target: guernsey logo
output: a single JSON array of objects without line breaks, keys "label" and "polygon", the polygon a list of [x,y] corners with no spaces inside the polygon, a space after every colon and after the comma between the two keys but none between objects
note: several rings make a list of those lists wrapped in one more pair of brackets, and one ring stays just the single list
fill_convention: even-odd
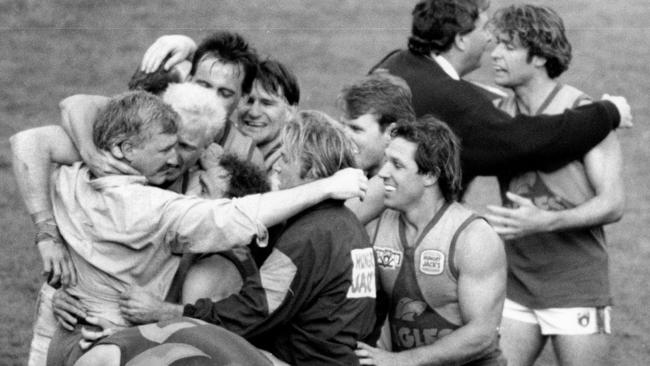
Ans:
[{"label": "guernsey logo", "polygon": [[421,272],[426,274],[433,275],[439,275],[443,273],[444,267],[445,255],[441,252],[437,250],[426,250],[421,253],[420,258],[420,264],[419,268]]},{"label": "guernsey logo", "polygon": [[427,304],[421,301],[412,299],[407,297],[403,297],[398,303],[395,310],[394,315],[395,318],[400,320],[413,322],[416,317],[422,314],[427,308]]},{"label": "guernsey logo", "polygon": [[403,254],[399,251],[395,250],[391,248],[379,247],[375,247],[374,249],[377,263],[379,267],[390,269],[397,269],[401,264]]}]

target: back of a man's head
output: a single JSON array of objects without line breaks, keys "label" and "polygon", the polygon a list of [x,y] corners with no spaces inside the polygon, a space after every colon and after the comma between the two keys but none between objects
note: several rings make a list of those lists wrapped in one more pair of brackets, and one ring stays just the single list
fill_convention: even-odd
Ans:
[{"label": "back of a man's head", "polygon": [[282,134],[283,151],[301,164],[300,178],[313,180],[330,176],[342,169],[355,166],[352,144],[345,134],[339,123],[326,114],[319,111],[308,110],[301,111],[285,125]]},{"label": "back of a man's head", "polygon": [[451,47],[457,34],[463,35],[473,31],[480,12],[487,9],[489,5],[489,0],[423,0],[418,3],[412,12],[412,28],[408,43],[409,50],[417,54],[428,55],[432,53],[439,54],[448,51]]},{"label": "back of a man's head", "polygon": [[219,31],[211,34],[202,40],[198,46],[194,54],[190,75],[194,75],[200,62],[209,57],[219,59],[222,63],[239,65],[244,73],[244,77],[242,83],[242,91],[245,95],[250,92],[256,73],[258,61],[258,57],[255,51],[242,36],[236,33],[223,31]]},{"label": "back of a man's head", "polygon": [[221,158],[219,163],[221,167],[229,173],[229,181],[228,188],[225,194],[226,198],[242,197],[251,194],[269,192],[270,186],[266,178],[266,174],[256,165],[249,161],[246,161],[233,154],[224,154]]},{"label": "back of a man's head", "polygon": [[531,62],[533,55],[547,59],[544,65],[549,78],[556,78],[568,69],[572,56],[572,48],[566,36],[564,24],[560,16],[552,8],[523,4],[525,5],[513,5],[499,9],[494,15],[491,22],[497,34],[502,33],[506,34],[511,42],[517,43],[528,50],[528,61]]},{"label": "back of a man's head", "polygon": [[271,59],[267,59],[259,63],[257,73],[255,80],[264,90],[270,94],[275,95],[279,94],[284,97],[289,105],[296,106],[299,104],[300,96],[300,90],[296,76],[285,66],[278,61]]},{"label": "back of a man's head", "polygon": [[181,117],[181,127],[201,127],[205,129],[206,140],[211,141],[225,126],[227,117],[225,108],[214,92],[197,84],[187,82],[185,83],[173,83],[169,85],[162,96],[163,101],[171,106]]},{"label": "back of a man's head", "polygon": [[432,116],[428,115],[419,118],[414,122],[399,122],[391,131],[391,137],[396,138],[402,138],[417,145],[414,158],[417,165],[419,174],[431,174],[438,177],[437,183],[446,201],[450,202],[458,199],[461,191],[460,145],[458,139],[448,125]]},{"label": "back of a man's head", "polygon": [[392,123],[402,120],[410,121],[415,119],[415,114],[412,105],[412,97],[410,89],[408,85],[403,79],[383,71],[377,71],[352,84],[344,87],[341,92],[338,98],[337,103],[343,111],[347,119],[355,119],[366,114],[372,114],[376,116],[382,132]]},{"label": "back of a man's head", "polygon": [[93,126],[93,142],[98,149],[109,151],[114,146],[118,146],[123,142],[128,140],[136,144],[148,139],[157,126],[162,134],[176,134],[179,117],[177,113],[168,105],[155,95],[141,91],[122,93],[112,98],[106,108],[100,112]]}]

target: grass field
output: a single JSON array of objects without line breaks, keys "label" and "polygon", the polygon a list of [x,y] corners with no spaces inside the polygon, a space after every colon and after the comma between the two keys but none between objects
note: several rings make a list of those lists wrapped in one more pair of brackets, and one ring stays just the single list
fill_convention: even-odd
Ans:
[{"label": "grass field", "polygon": [[[199,38],[210,30],[221,29],[236,30],[246,36],[262,54],[271,54],[294,69],[301,82],[303,107],[320,109],[335,115],[334,99],[341,86],[363,74],[388,51],[405,46],[413,1],[350,1],[322,2],[290,0],[243,2],[231,0],[223,1],[142,1],[0,0],[0,34],[2,52],[0,74],[5,85],[0,92],[0,230],[3,246],[0,264],[0,365],[24,364],[31,336],[31,322],[36,293],[39,286],[40,260],[32,243],[33,229],[22,204],[11,171],[11,158],[8,139],[12,134],[25,128],[59,122],[57,101],[73,93],[113,94],[123,91],[145,48],[161,34],[180,33]],[[561,79],[597,97],[606,92],[625,95],[632,106],[636,124],[633,130],[619,133],[626,159],[625,178],[628,203],[624,220],[607,229],[611,255],[612,286],[616,304],[613,320],[612,365],[650,365],[650,294],[647,283],[650,279],[650,191],[647,187],[650,133],[647,128],[649,85],[650,7],[647,0],[536,1],[552,6],[564,17],[574,49],[573,68]],[[494,188],[488,180],[473,197],[485,198]],[[470,77],[483,82],[490,82],[490,72],[488,68]],[[537,365],[554,365],[551,353],[546,352]],[[513,1],[492,0],[492,9]]]}]

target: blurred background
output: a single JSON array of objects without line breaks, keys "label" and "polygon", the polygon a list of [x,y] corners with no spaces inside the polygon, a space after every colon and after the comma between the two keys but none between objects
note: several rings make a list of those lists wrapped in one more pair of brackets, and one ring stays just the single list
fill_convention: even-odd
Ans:
[{"label": "blurred background", "polygon": [[[0,88],[0,230],[2,241],[0,264],[0,365],[18,365],[26,363],[36,296],[40,283],[41,261],[33,242],[34,230],[18,194],[11,170],[11,156],[8,139],[12,134],[30,127],[59,123],[58,101],[72,94],[83,93],[110,95],[124,91],[146,48],[159,36],[165,34],[186,34],[198,41],[208,32],[223,29],[240,32],[263,55],[271,55],[292,68],[301,82],[301,108],[319,109],[338,117],[334,102],[341,87],[361,76],[390,50],[405,47],[410,28],[410,13],[416,1],[321,1],[271,0],[244,2],[231,0],[211,1],[173,1],[133,0],[116,2],[107,0],[67,1],[0,0],[0,73],[4,87]],[[536,4],[551,6],[563,17],[574,52],[573,63],[561,81],[574,85],[596,98],[605,93],[625,95],[633,109],[635,128],[619,132],[625,158],[625,177],[628,205],[622,221],[607,228],[610,254],[612,288],[615,300],[613,316],[613,365],[648,365],[650,361],[650,297],[647,284],[650,279],[650,197],[648,168],[650,133],[646,127],[650,111],[647,100],[650,93],[650,7],[647,0],[547,1],[531,0]],[[475,187],[469,200],[477,205],[498,201],[493,178],[483,178]],[[491,84],[490,61],[485,57],[484,68],[469,75],[469,79]],[[555,365],[552,353],[547,349],[537,365]],[[491,11],[515,1],[492,0]]]}]

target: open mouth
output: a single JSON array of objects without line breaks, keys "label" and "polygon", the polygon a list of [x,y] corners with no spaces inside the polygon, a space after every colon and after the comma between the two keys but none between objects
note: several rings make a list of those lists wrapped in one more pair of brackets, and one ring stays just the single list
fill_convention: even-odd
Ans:
[{"label": "open mouth", "polygon": [[384,188],[386,192],[394,192],[396,189],[397,188],[391,185],[385,184],[384,183]]}]

